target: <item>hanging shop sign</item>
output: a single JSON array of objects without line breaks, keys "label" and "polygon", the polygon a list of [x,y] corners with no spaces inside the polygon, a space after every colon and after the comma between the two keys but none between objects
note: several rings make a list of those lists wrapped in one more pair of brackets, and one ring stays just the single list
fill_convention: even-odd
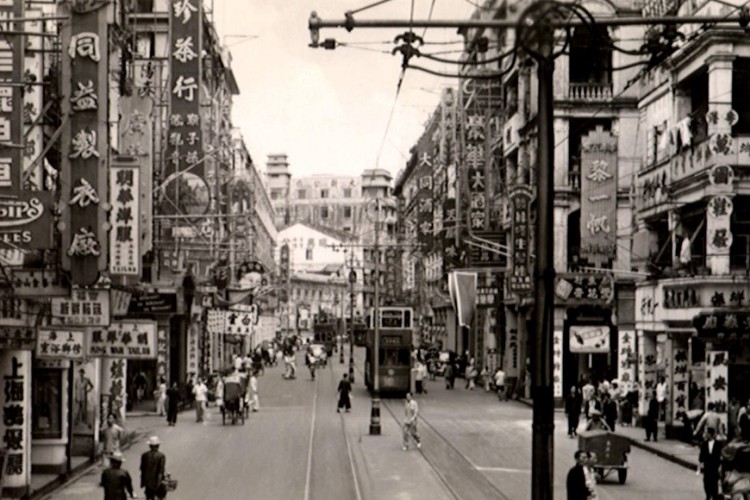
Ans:
[{"label": "hanging shop sign", "polygon": [[201,114],[202,59],[203,9],[201,0],[169,1],[169,114],[167,140],[165,156],[165,201],[162,205],[162,213],[197,215],[204,213],[208,209],[209,193],[203,159],[203,144]]},{"label": "hanging shop sign", "polygon": [[725,429],[727,425],[729,399],[728,396],[728,382],[729,378],[728,369],[729,353],[726,351],[706,351],[706,404],[713,403],[715,411],[719,416]]},{"label": "hanging shop sign", "polygon": [[63,296],[67,297],[71,291],[67,280],[64,275],[58,273],[53,269],[40,270],[38,269],[11,269],[13,288],[13,293],[15,297]]},{"label": "hanging shop sign", "polygon": [[169,367],[169,327],[162,326],[157,329],[157,350],[156,354],[157,374],[157,378],[163,378],[168,381]]},{"label": "hanging shop sign", "polygon": [[27,350],[31,351],[35,349],[36,345],[36,336],[35,331],[32,327],[18,326],[0,326],[0,350]]},{"label": "hanging shop sign", "polygon": [[[27,490],[30,479],[31,459],[30,447],[31,431],[31,420],[32,416],[29,410],[32,406],[29,401],[31,397],[30,376],[30,368],[31,358],[29,354],[2,357],[2,365],[4,394],[3,399],[1,428],[5,452],[4,467],[2,474],[4,490]],[[42,415],[35,417],[34,431],[40,430]]]},{"label": "hanging shop sign", "polygon": [[471,245],[470,256],[470,265],[473,267],[490,267],[501,268],[507,266],[507,257],[495,251],[492,251],[492,245],[486,244],[482,240],[500,244],[504,248],[506,244],[505,233],[495,232],[481,232],[473,231],[472,234],[478,238],[482,246]]},{"label": "hanging shop sign", "polygon": [[618,380],[626,384],[632,383],[635,379],[636,353],[636,335],[634,330],[618,329],[618,354],[617,361],[618,365],[617,374]]},{"label": "hanging shop sign", "polygon": [[418,190],[416,198],[418,242],[428,248],[432,246],[434,235],[433,179],[433,157],[431,152],[434,148],[431,137],[425,136],[418,146],[419,150],[417,161],[417,172]]},{"label": "hanging shop sign", "polygon": [[247,305],[238,305],[231,306],[230,310],[225,315],[225,320],[224,333],[234,335],[251,335],[254,326],[258,324],[259,318],[259,313],[257,304]]},{"label": "hanging shop sign", "polygon": [[443,201],[443,206],[442,210],[443,214],[443,232],[442,237],[445,273],[448,273],[457,267],[460,261],[460,254],[459,247],[456,241],[458,228],[457,223],[457,211],[455,198],[448,198]]},{"label": "hanging shop sign", "polygon": [[235,277],[239,288],[244,289],[254,289],[268,284],[265,275],[265,267],[259,261],[253,260],[243,261],[237,268],[236,275]]},{"label": "hanging shop sign", "polygon": [[733,338],[739,337],[746,338],[750,335],[750,313],[734,310],[730,311],[721,311],[702,313],[696,316],[693,321],[694,326],[701,337],[722,339],[726,337]]},{"label": "hanging shop sign", "polygon": [[132,295],[130,291],[112,288],[110,291],[110,308],[112,316],[123,316],[127,314]]},{"label": "hanging shop sign", "polygon": [[571,353],[609,353],[610,349],[610,326],[598,325],[593,326],[589,325],[575,325],[569,327],[569,349]]},{"label": "hanging shop sign", "polygon": [[68,326],[105,326],[109,324],[110,318],[110,295],[109,290],[91,290],[73,289],[69,298],[52,297],[51,302],[52,316]]},{"label": "hanging shop sign", "polygon": [[526,296],[532,292],[531,261],[532,228],[530,216],[531,203],[533,196],[532,188],[527,185],[518,185],[508,189],[511,209],[511,261],[509,277],[509,287],[510,291],[520,296]]},{"label": "hanging shop sign", "polygon": [[[0,189],[4,194],[9,193],[19,194],[24,188],[22,176],[23,172],[23,155],[24,149],[14,145],[23,144],[24,130],[23,106],[17,104],[24,102],[24,87],[17,83],[24,81],[24,54],[26,46],[26,37],[19,33],[5,35],[0,42],[0,82],[16,82],[16,85],[6,86],[0,86],[0,142],[12,146],[0,148]],[[13,1],[0,4],[0,18],[24,18],[25,2]],[[21,30],[25,29],[25,24],[20,24],[15,28],[7,28],[5,24],[3,30]],[[41,86],[36,90],[41,93]]]},{"label": "hanging shop sign", "polygon": [[140,276],[141,272],[140,230],[141,223],[140,194],[140,169],[139,160],[135,157],[116,156],[112,160],[110,171],[110,223],[111,227],[109,235],[109,270],[112,275],[129,276]]},{"label": "hanging shop sign", "polygon": [[554,330],[553,335],[553,355],[552,359],[553,365],[553,397],[558,398],[564,397],[563,388],[563,331],[559,330]]},{"label": "hanging shop sign", "polygon": [[147,96],[134,95],[132,96],[121,96],[118,101],[120,108],[121,118],[119,126],[119,150],[125,155],[138,159],[140,196],[139,202],[140,212],[135,214],[140,218],[139,237],[140,250],[142,255],[153,249],[153,237],[151,219],[153,212],[153,151],[152,144],[153,126],[152,121],[153,100]]},{"label": "hanging shop sign", "polygon": [[555,277],[555,288],[554,290],[557,303],[567,305],[594,304],[610,304],[614,297],[614,280],[612,275],[606,274],[582,273],[561,273]]},{"label": "hanging shop sign", "polygon": [[49,249],[52,245],[52,217],[50,210],[52,192],[42,192],[20,191],[15,193],[4,194],[0,199],[0,250],[5,248],[12,249]]},{"label": "hanging shop sign", "polygon": [[672,418],[678,420],[689,409],[688,402],[688,387],[689,383],[688,362],[688,346],[686,342],[680,343],[675,341],[673,355],[672,382],[673,391],[671,395],[672,399]]},{"label": "hanging shop sign", "polygon": [[157,326],[155,321],[114,321],[109,327],[92,329],[87,348],[87,355],[95,357],[106,357],[136,359],[157,359]]},{"label": "hanging shop sign", "polygon": [[151,293],[135,294],[131,296],[127,314],[131,316],[161,314],[177,314],[177,295],[174,293]]},{"label": "hanging shop sign", "polygon": [[85,353],[85,331],[82,329],[48,328],[39,328],[37,335],[36,349],[35,354],[37,359],[68,359],[83,360]]},{"label": "hanging shop sign", "polygon": [[[36,161],[41,157],[43,149],[43,122],[40,118],[44,107],[43,86],[29,85],[23,89],[23,121],[24,125],[23,176],[26,186],[33,191],[52,190],[54,186],[53,179],[49,176],[43,161]],[[30,20],[24,23],[24,31],[30,34],[25,39],[23,70],[29,82],[43,82],[43,37],[38,35],[42,33],[43,22],[38,19],[44,16],[42,9],[28,9],[25,15],[38,20]]]},{"label": "hanging shop sign", "polygon": [[609,132],[605,132],[601,126],[597,128],[581,139],[581,226],[580,230],[581,238],[580,254],[595,264],[601,263],[614,257],[616,244],[617,162],[618,145],[616,136]]},{"label": "hanging shop sign", "polygon": [[69,118],[68,126],[64,127],[61,137],[60,200],[62,215],[59,226],[62,236],[61,256],[63,269],[69,271],[73,285],[91,286],[98,280],[99,272],[107,269],[107,223],[106,212],[108,197],[107,171],[109,151],[108,137],[109,87],[108,8],[80,13],[67,2],[60,5],[69,17],[69,22],[64,23],[61,32],[62,42],[61,113]]}]

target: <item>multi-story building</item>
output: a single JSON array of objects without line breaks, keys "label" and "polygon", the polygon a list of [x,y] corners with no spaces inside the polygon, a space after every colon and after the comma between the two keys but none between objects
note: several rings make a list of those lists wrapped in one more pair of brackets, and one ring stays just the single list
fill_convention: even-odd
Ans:
[{"label": "multi-story building", "polygon": [[[638,124],[639,166],[633,186],[636,203],[631,266],[649,277],[637,283],[635,293],[635,328],[637,335],[638,376],[645,391],[653,391],[660,378],[667,384],[666,421],[669,428],[680,425],[680,416],[686,411],[712,402],[725,423],[733,402],[748,400],[747,367],[750,360],[746,334],[748,326],[747,301],[750,291],[747,278],[750,267],[750,218],[745,170],[750,166],[750,106],[744,90],[750,85],[750,41],[741,26],[719,25],[701,28],[687,24],[679,29],[689,40],[638,82],[639,116]],[[655,2],[646,2],[650,14],[687,16],[726,15],[728,9],[722,2],[673,4],[654,10]],[[661,28],[655,27],[646,32],[646,38],[658,38]]]}]

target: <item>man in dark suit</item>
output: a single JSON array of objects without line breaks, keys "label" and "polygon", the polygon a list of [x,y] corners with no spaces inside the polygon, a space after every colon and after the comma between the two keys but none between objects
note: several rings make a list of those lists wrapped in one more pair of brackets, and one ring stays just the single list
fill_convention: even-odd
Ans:
[{"label": "man in dark suit", "polygon": [[646,433],[646,441],[650,441],[653,436],[653,441],[657,441],[658,429],[658,424],[659,406],[656,397],[655,391],[647,392],[648,402],[646,420],[645,418],[644,426]]},{"label": "man in dark suit", "polygon": [[160,500],[166,497],[166,492],[161,485],[165,477],[165,470],[166,458],[164,454],[159,451],[160,441],[157,436],[153,436],[148,439],[149,450],[142,455],[140,468],[141,476],[141,487],[145,489],[146,500]]},{"label": "man in dark suit", "polygon": [[720,442],[716,440],[716,430],[712,427],[707,427],[704,442],[701,444],[699,456],[699,468],[703,473],[703,481],[706,500],[715,500],[719,498],[719,491],[718,487],[720,476],[719,472],[721,459],[721,446]]},{"label": "man in dark suit", "polygon": [[566,484],[567,496],[567,500],[587,500],[589,496],[590,492],[586,484],[584,465],[587,458],[587,453],[578,449],[574,455],[576,463],[568,472]]}]

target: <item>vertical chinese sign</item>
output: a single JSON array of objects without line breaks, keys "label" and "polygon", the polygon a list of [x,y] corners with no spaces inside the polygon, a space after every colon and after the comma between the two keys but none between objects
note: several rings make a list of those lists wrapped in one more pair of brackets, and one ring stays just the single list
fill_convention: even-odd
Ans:
[{"label": "vertical chinese sign", "polygon": [[709,403],[713,403],[716,412],[723,423],[723,428],[727,428],[729,398],[728,397],[728,361],[729,353],[726,351],[706,351],[706,396],[705,401],[707,409]]},{"label": "vertical chinese sign", "polygon": [[486,116],[487,110],[482,106],[478,95],[481,91],[480,84],[473,80],[463,86],[464,104],[464,122],[463,133],[465,176],[465,183],[469,203],[467,217],[468,226],[470,231],[483,231],[487,229],[488,219],[488,206],[486,201],[487,191],[487,177]]},{"label": "vertical chinese sign", "polygon": [[[15,104],[24,102],[23,89],[18,83],[23,81],[25,47],[21,34],[10,34],[0,39],[0,81],[17,83],[13,86],[0,86],[0,143],[16,145],[23,144],[23,107]],[[22,174],[22,167],[23,149],[16,147],[2,147],[0,151],[0,190],[16,192],[23,189]],[[24,18],[24,2],[16,1],[5,1],[0,3],[0,20],[10,18]],[[0,27],[4,31],[23,31],[25,27],[24,23],[16,24],[4,23]]]},{"label": "vertical chinese sign", "polygon": [[[108,199],[107,186],[108,137],[107,133],[108,103],[108,45],[107,14],[109,7],[79,13],[74,7],[66,13],[71,19],[62,26],[62,56],[61,101],[62,114],[70,119],[61,136],[61,203],[64,207],[60,227],[62,235],[62,265],[70,274],[72,283],[83,286],[93,285],[107,265],[107,237],[105,205]],[[72,4],[61,4],[64,11]]]},{"label": "vertical chinese sign", "polygon": [[[43,95],[43,87],[38,85],[30,85],[23,90],[23,114],[24,130],[23,169],[24,189],[39,191],[45,189],[50,189],[49,184],[45,187],[43,162],[36,160],[41,156],[43,145],[43,130],[41,118],[44,104]],[[25,78],[32,83],[40,83],[43,79],[42,57],[43,53],[42,36],[27,36],[24,57],[24,66]],[[44,27],[41,20],[28,22],[23,25],[26,31],[34,33],[41,33]],[[38,9],[26,10],[26,15],[33,18],[40,18],[44,13]]]},{"label": "vertical chinese sign", "polygon": [[530,216],[532,197],[532,189],[527,185],[516,185],[509,189],[509,195],[511,211],[511,250],[512,256],[510,268],[509,285],[510,291],[520,296],[526,296],[532,292],[531,265],[532,229]]},{"label": "vertical chinese sign", "polygon": [[460,262],[459,247],[457,243],[457,230],[458,232],[456,198],[446,198],[443,203],[443,245],[444,267],[444,273],[449,273],[458,266]]},{"label": "vertical chinese sign", "polygon": [[198,162],[201,158],[203,149],[200,116],[200,99],[202,75],[202,0],[170,0],[169,35],[169,65],[170,69],[169,86],[170,95],[169,106],[169,130],[167,138],[166,159],[164,179],[168,179],[171,175],[188,170],[200,178],[204,178],[203,164]]},{"label": "vertical chinese sign", "polygon": [[[420,153],[416,170],[418,182],[417,209],[418,241],[427,252],[432,247],[433,237],[433,180],[432,176],[433,172],[433,165],[432,158],[429,152],[423,150]],[[431,141],[426,141],[426,147],[431,147]]]},{"label": "vertical chinese sign", "polygon": [[141,266],[140,237],[140,167],[139,162],[135,157],[113,157],[110,173],[110,184],[109,189],[111,210],[110,214],[109,255],[109,270],[112,275],[129,276],[140,276]]},{"label": "vertical chinese sign", "polygon": [[31,477],[31,387],[31,351],[17,351],[13,352],[5,351],[0,356],[0,368],[3,380],[2,403],[2,419],[0,419],[0,430],[2,434],[3,446],[6,450],[5,467],[2,472],[3,480],[3,494],[19,497],[28,492],[27,488]]},{"label": "vertical chinese sign", "polygon": [[609,132],[605,132],[600,126],[581,139],[581,238],[580,255],[598,267],[615,256],[616,241],[617,163],[617,138]]}]

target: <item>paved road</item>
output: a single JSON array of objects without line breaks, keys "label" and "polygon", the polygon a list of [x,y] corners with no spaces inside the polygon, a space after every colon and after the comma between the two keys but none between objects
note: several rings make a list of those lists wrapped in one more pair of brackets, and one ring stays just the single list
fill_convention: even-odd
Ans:
[{"label": "paved road", "polygon": [[[531,435],[531,410],[525,405],[515,402],[498,402],[496,398],[482,390],[469,391],[459,387],[451,391],[446,391],[442,383],[436,381],[429,384],[429,394],[418,396],[424,420],[422,430],[425,440],[423,452],[428,460],[453,483],[452,489],[458,492],[460,498],[472,498],[459,493],[466,490],[463,477],[451,473],[453,469],[466,467],[482,473],[483,479],[473,478],[474,483],[488,482],[496,491],[486,488],[486,498],[526,499],[530,497]],[[598,487],[598,497],[605,500],[616,499],[656,498],[664,500],[702,498],[702,481],[694,472],[666,461],[641,449],[634,449],[630,452],[628,477],[625,485],[619,485],[615,473]],[[565,479],[568,470],[573,463],[573,455],[577,447],[577,441],[566,436],[567,427],[562,414],[557,412],[554,440],[555,450],[554,489],[556,498],[565,498]],[[443,451],[446,440],[453,451],[452,457]],[[438,448],[439,452],[433,453],[431,448]]]},{"label": "paved road", "polygon": [[[341,420],[345,416],[336,414],[334,376],[330,367],[319,372],[316,380],[312,381],[302,362],[297,380],[288,381],[281,379],[282,367],[271,368],[259,379],[261,412],[252,413],[244,425],[222,425],[220,413],[214,408],[209,409],[209,420],[204,424],[196,424],[193,412],[180,414],[177,427],[168,427],[164,421],[155,417],[138,417],[150,420],[150,433],[159,436],[163,442],[162,449],[167,455],[167,469],[179,482],[178,490],[170,497],[188,500],[215,498],[244,500],[248,498],[321,500],[357,498]],[[96,469],[76,482],[48,497],[52,500],[101,500],[103,491],[97,486],[100,470]],[[138,443],[125,453],[125,466],[138,486],[139,454],[146,450],[145,444]],[[143,499],[142,489],[136,492]],[[140,421],[139,426],[149,428]]]}]

